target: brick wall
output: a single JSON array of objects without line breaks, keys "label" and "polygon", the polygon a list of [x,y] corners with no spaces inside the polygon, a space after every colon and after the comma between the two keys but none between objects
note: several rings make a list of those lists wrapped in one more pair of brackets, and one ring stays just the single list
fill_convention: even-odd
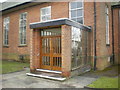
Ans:
[{"label": "brick wall", "polygon": [[[46,3],[39,5],[34,6],[23,9],[9,13],[2,16],[2,20],[6,17],[10,17],[10,23],[9,38],[9,45],[8,47],[4,47],[3,45],[3,59],[12,60],[19,60],[19,57],[17,56],[22,55],[24,55],[28,56],[25,58],[29,60],[30,56],[29,58],[30,52],[30,31],[29,24],[35,22],[39,22],[40,20],[40,8],[46,7],[47,6],[51,6],[52,8],[52,19],[61,18],[69,17],[68,16],[68,3],[66,2],[61,3],[59,2],[54,3],[54,2],[52,3]],[[19,46],[19,16],[21,13],[25,13],[23,12],[27,12],[27,45],[23,47],[21,46]],[[3,27],[2,30],[3,32]]]},{"label": "brick wall", "polygon": [[[106,3],[100,2],[102,3],[97,3],[96,5],[97,9],[96,14],[97,14],[96,19],[97,17],[96,23],[97,21],[96,32],[97,30],[96,35],[97,43],[96,41],[97,45],[97,68],[100,69],[100,70],[105,68],[106,67],[107,67],[111,64],[108,58],[111,56],[112,56],[112,30],[111,15],[111,8],[110,3]],[[105,10],[105,6],[108,5],[109,11],[109,32],[110,44],[108,47],[106,44],[106,21]]]},{"label": "brick wall", "polygon": [[31,72],[34,72],[35,69],[40,68],[40,41],[39,43],[40,39],[40,30],[36,29],[32,30],[31,31],[31,38],[30,36],[31,41],[32,45],[31,43],[31,48],[30,49],[31,53],[30,56],[31,54],[30,58],[31,56],[30,60],[30,64]]},{"label": "brick wall", "polygon": [[[96,36],[97,42],[96,40],[97,56],[97,69],[101,70],[110,65],[110,63],[108,59],[109,56],[112,56],[112,30],[111,15],[111,7],[110,3],[98,2],[96,4]],[[94,4],[93,2],[89,3],[90,2],[86,2],[84,6],[84,17],[85,25],[90,26],[92,26],[92,32],[90,33],[91,39],[91,52],[92,66],[94,63]],[[109,9],[109,30],[110,46],[106,46],[106,37],[105,39],[106,33],[106,24],[105,9],[105,5],[108,5]],[[90,7],[92,8],[89,8]]]},{"label": "brick wall", "polygon": [[114,48],[115,60],[115,64],[120,64],[120,35],[119,32],[120,34],[120,29],[119,28],[120,24],[119,21],[120,23],[119,19],[120,21],[119,12],[120,8],[117,8],[113,9],[113,15],[114,15],[113,19],[114,31]]},{"label": "brick wall", "polygon": [[67,76],[65,77],[70,76],[71,66],[71,57],[72,53],[71,55],[72,51],[71,46],[72,48],[71,43],[72,45],[71,35],[71,27],[66,25],[63,25],[62,28],[62,34],[61,32],[62,36],[62,68],[63,76]]},{"label": "brick wall", "polygon": [[[51,2],[47,3],[46,3],[30,7],[16,11],[9,13],[5,15],[3,15],[3,19],[4,18],[8,16],[10,17],[10,24],[9,41],[9,47],[4,47],[3,45],[3,59],[7,59],[18,60],[18,55],[22,54],[27,55],[29,56],[31,52],[30,51],[31,44],[32,40],[30,41],[31,36],[31,31],[29,27],[29,23],[38,22],[40,21],[40,8],[48,6],[51,6],[52,8],[52,19],[62,18],[69,17],[69,3],[67,2],[55,2],[49,3]],[[108,57],[112,55],[112,39],[111,22],[111,13],[110,16],[110,46],[106,46],[105,35],[106,31],[105,25],[106,27],[105,18],[105,4],[108,4],[110,13],[111,12],[111,8],[109,3],[102,3],[98,2],[96,5],[97,12],[97,27],[96,31],[97,35],[96,34],[97,42],[97,68],[99,69],[103,69],[111,64],[110,63],[108,60]],[[84,5],[84,24],[88,26],[92,26],[92,32],[90,33],[91,49],[91,53],[92,63],[93,65],[94,57],[94,3],[92,2],[85,2]],[[19,44],[19,15],[24,12],[27,12],[27,46],[23,47],[20,47]]]}]

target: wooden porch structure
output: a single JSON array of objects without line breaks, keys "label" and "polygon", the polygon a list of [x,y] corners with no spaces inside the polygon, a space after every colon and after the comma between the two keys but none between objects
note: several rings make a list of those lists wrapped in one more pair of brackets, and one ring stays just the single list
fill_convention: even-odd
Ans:
[{"label": "wooden porch structure", "polygon": [[[56,19],[58,20],[53,20],[45,22],[41,22],[33,23],[30,24],[32,38],[31,39],[31,54],[30,67],[31,73],[37,72],[35,71],[39,69],[48,70],[52,70],[49,72],[55,71],[62,72],[59,74],[63,77],[67,77],[71,76],[72,69],[73,63],[74,65],[76,64],[72,62],[74,62],[79,63],[79,62],[76,62],[77,59],[80,59],[81,61],[86,59],[88,58],[84,58],[82,59],[78,58],[79,54],[80,55],[78,52],[80,51],[77,51],[77,53],[78,56],[73,55],[72,49],[73,45],[72,38],[73,33],[72,31],[72,27],[75,27],[79,29],[78,31],[83,30],[85,30],[85,32],[89,32],[91,29],[91,28],[80,24],[76,22],[72,21],[68,19]],[[76,42],[76,46],[80,47],[84,49],[83,46],[86,44],[79,44],[81,41],[80,42],[78,38],[78,41],[74,41]],[[90,37],[87,37],[86,42],[88,39]],[[88,34],[84,34],[83,36],[87,35]],[[87,47],[88,49],[88,46],[86,46],[85,51]],[[80,61],[80,66],[83,62],[81,63]],[[87,55],[88,55],[87,51],[86,54]],[[79,66],[78,64],[77,69]],[[84,54],[85,50],[83,53]],[[74,56],[74,61],[73,59]],[[81,31],[80,33],[82,33]],[[82,50],[81,48],[80,50]],[[82,46],[79,46],[80,45]],[[85,64],[84,65],[85,67]]]}]

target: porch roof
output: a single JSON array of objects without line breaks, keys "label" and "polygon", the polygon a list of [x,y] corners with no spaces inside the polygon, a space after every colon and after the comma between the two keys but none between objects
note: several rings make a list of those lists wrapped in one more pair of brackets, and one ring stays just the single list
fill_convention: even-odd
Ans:
[{"label": "porch roof", "polygon": [[41,22],[30,23],[30,27],[31,29],[44,28],[42,27],[56,26],[66,25],[73,26],[79,28],[83,29],[81,30],[86,30],[90,31],[91,29],[91,27],[89,27],[74,21],[67,18],[61,18],[59,19],[55,19],[47,21]]}]

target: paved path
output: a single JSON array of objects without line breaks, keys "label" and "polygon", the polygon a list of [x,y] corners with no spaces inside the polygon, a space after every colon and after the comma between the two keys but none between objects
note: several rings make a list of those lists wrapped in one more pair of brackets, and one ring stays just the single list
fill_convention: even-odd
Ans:
[{"label": "paved path", "polygon": [[27,70],[25,71],[18,72],[7,74],[2,75],[2,80],[1,79],[0,83],[2,82],[2,87],[5,88],[84,88],[84,86],[85,86],[96,80],[98,78],[94,78],[82,76],[77,76],[68,80],[67,80],[63,82],[51,80],[40,78],[28,76],[27,77],[26,72],[30,72]]}]

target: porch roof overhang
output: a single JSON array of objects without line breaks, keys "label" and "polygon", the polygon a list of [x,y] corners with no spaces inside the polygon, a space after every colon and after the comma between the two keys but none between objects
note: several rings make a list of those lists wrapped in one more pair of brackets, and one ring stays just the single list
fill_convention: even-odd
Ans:
[{"label": "porch roof overhang", "polygon": [[63,18],[59,19],[55,19],[43,22],[40,22],[30,23],[30,29],[35,29],[47,27],[51,27],[52,25],[52,27],[57,26],[66,25],[73,26],[79,28],[83,30],[86,30],[91,31],[91,27],[89,27],[74,21],[67,18]]}]

